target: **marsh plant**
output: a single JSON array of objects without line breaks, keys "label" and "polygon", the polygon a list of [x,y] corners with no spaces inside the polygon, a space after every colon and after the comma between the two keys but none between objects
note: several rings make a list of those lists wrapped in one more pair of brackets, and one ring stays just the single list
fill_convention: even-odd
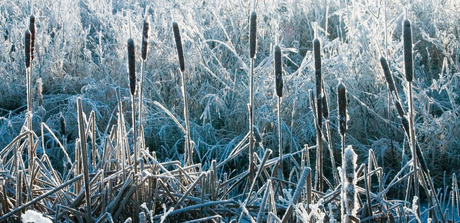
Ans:
[{"label": "marsh plant", "polygon": [[460,47],[458,15],[460,6],[456,1],[413,0],[402,3],[395,1],[316,1],[306,4],[300,1],[167,1],[149,2],[109,1],[23,2],[12,0],[0,2],[0,82],[0,222],[15,222],[33,215],[56,222],[399,222],[455,222],[459,219],[458,163],[459,107]]}]

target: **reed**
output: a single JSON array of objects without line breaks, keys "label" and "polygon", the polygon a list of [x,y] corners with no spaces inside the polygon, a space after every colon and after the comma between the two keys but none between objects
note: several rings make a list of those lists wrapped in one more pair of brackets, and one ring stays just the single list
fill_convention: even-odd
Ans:
[{"label": "reed", "polygon": [[177,23],[178,22],[173,22],[172,27],[173,25],[173,30],[179,61],[182,80],[182,90],[184,105],[184,117],[186,126],[186,130],[185,153],[185,164],[189,166],[194,164],[193,163],[193,148],[191,148],[192,144],[191,143],[190,126],[189,121],[189,114],[187,96],[186,84],[185,73],[185,65],[183,49],[179,27]]},{"label": "reed", "polygon": [[[414,188],[415,196],[419,198],[419,184],[417,153],[415,143],[414,120],[413,100],[412,91],[413,69],[412,43],[411,24],[409,20],[405,19],[403,23],[403,31],[404,51],[405,73],[409,88],[409,121],[410,143],[410,147],[411,147],[414,166]],[[417,216],[420,217],[420,209],[418,208],[417,211]],[[419,208],[420,204],[420,199],[416,202]]]},{"label": "reed", "polygon": [[128,55],[129,75],[130,89],[132,105],[132,122],[133,138],[133,142],[134,164],[134,170],[135,174],[137,174],[138,156],[137,146],[136,123],[136,114],[135,116],[136,110],[135,102],[136,82],[135,61],[135,50],[134,43],[133,39],[129,38],[127,44]]},{"label": "reed", "polygon": [[[274,49],[275,75],[275,79],[276,93],[278,97],[278,128],[279,150],[279,167],[282,174],[283,172],[283,144],[282,133],[281,112],[281,101],[283,90],[282,68],[282,60],[281,49],[277,44]],[[279,177],[283,178],[283,175]]]},{"label": "reed", "polygon": [[141,67],[141,71],[140,75],[141,75],[139,86],[139,124],[140,136],[141,140],[140,145],[141,148],[145,148],[145,143],[143,122],[142,118],[143,114],[143,87],[145,76],[144,77],[145,64],[147,57],[148,44],[148,40],[149,26],[148,17],[144,18],[143,27],[142,39],[141,56],[142,60]]},{"label": "reed", "polygon": [[85,189],[86,211],[87,211],[86,220],[88,222],[92,222],[92,219],[91,214],[92,216],[91,207],[91,190],[89,178],[89,167],[88,158],[87,143],[85,126],[85,120],[83,112],[81,97],[77,98],[77,107],[78,123],[79,135],[81,151],[81,158],[83,165],[83,172]]},{"label": "reed", "polygon": [[251,183],[253,179],[255,170],[254,167],[254,159],[253,155],[254,151],[254,133],[253,129],[254,123],[254,66],[256,54],[257,28],[257,14],[253,11],[250,16],[250,31],[249,35],[250,39],[250,53],[251,63],[250,78],[250,82],[249,89],[250,87],[249,108],[249,133],[250,131],[249,138],[249,174],[248,178]]},{"label": "reed", "polygon": [[317,151],[316,170],[318,177],[317,176],[316,189],[319,191],[323,191],[323,150],[322,127],[322,116],[323,118],[322,109],[322,88],[321,65],[321,61],[320,42],[317,38],[313,40],[314,52],[315,71],[316,81],[316,113],[317,113],[316,117],[317,121],[316,124],[317,146]]}]

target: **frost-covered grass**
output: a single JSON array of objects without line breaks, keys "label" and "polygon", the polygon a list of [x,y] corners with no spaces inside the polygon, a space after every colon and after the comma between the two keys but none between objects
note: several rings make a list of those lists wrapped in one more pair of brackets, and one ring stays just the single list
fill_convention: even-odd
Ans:
[{"label": "frost-covered grass", "polygon": [[[412,156],[409,137],[401,125],[401,119],[410,119],[409,113],[398,114],[395,100],[399,99],[404,111],[409,111],[409,88],[405,77],[403,37],[403,20],[408,17],[412,28],[414,75],[412,86],[415,138],[430,174],[419,169],[421,178],[420,197],[422,205],[433,206],[439,221],[441,216],[436,206],[435,193],[443,210],[451,210],[450,199],[452,176],[459,168],[460,105],[460,16],[460,4],[457,0],[307,1],[295,0],[253,1],[127,1],[111,0],[51,1],[42,0],[28,1],[0,1],[0,177],[5,183],[0,185],[0,213],[4,215],[18,208],[17,191],[22,191],[22,205],[67,182],[77,180],[34,204],[34,208],[57,221],[76,221],[87,216],[83,177],[86,168],[90,173],[93,219],[138,220],[141,212],[146,219],[186,220],[199,219],[228,221],[232,220],[277,221],[292,207],[293,217],[305,221],[309,219],[341,219],[341,175],[333,167],[342,165],[342,148],[337,99],[337,87],[341,82],[347,91],[347,127],[343,147],[350,145],[357,155],[356,178],[359,208],[352,214],[361,220],[374,216],[390,219],[390,214],[402,223],[413,216]],[[139,94],[131,101],[126,44],[131,37],[135,44],[137,79],[143,67],[142,120],[132,129],[132,105],[139,105]],[[36,34],[32,78],[32,135],[27,129],[27,88],[24,37],[32,13],[35,17]],[[321,118],[325,124],[318,129],[315,108],[319,102],[309,92],[316,94],[315,59],[313,43],[317,37],[321,45],[322,95],[327,99],[328,117]],[[249,103],[251,70],[250,41],[250,14],[257,11],[257,52],[254,62],[254,128],[249,128]],[[279,104],[275,88],[274,45],[281,46],[283,93]],[[312,167],[313,188],[306,183],[301,197],[290,207],[297,186],[306,167]],[[184,73],[180,71],[172,25],[174,21],[180,29],[185,63]],[[141,60],[142,32],[145,17],[150,25],[146,61]],[[254,173],[248,173],[249,129],[254,129]],[[389,92],[380,59],[386,57],[396,90]],[[86,131],[89,162],[83,165],[80,129]],[[317,142],[324,142],[322,163],[315,166]],[[284,168],[276,167],[279,153],[279,141],[281,131]],[[318,165],[323,166],[326,180],[319,189]],[[18,169],[23,172],[23,190],[14,186],[18,180]],[[37,151],[36,161],[28,160],[30,147]],[[38,86],[42,84],[43,105],[39,106]],[[77,114],[77,97],[82,101],[82,117]],[[18,151],[20,167],[15,169],[14,151]],[[193,148],[192,162],[188,162],[188,147]],[[134,157],[142,158],[134,172]],[[257,177],[252,188],[247,175]],[[371,215],[366,206],[369,198],[373,207]],[[61,126],[61,116],[66,122],[65,132]],[[33,175],[29,163],[35,163]],[[86,123],[78,127],[79,118]],[[323,134],[322,140],[317,140],[317,134]],[[184,109],[184,97],[189,108]],[[253,194],[247,195],[251,186]],[[30,146],[30,137],[35,144]]]}]

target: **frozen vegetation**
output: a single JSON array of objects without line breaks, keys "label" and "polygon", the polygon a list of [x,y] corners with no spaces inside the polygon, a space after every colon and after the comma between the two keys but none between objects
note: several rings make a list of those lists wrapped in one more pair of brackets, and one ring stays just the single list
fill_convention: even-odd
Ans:
[{"label": "frozen vegetation", "polygon": [[325,0],[315,1],[293,0],[200,0],[178,1],[171,0],[137,1],[106,0],[50,1],[0,0],[0,221],[73,222],[289,222],[427,222],[445,222],[459,217],[459,194],[456,175],[460,169],[460,0]]}]

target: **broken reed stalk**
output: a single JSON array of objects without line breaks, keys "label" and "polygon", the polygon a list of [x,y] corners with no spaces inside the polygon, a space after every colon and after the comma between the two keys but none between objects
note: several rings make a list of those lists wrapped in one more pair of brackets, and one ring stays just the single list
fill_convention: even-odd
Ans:
[{"label": "broken reed stalk", "polygon": [[248,176],[250,183],[253,180],[255,171],[253,162],[254,160],[253,154],[254,152],[254,133],[253,129],[254,123],[254,82],[253,84],[254,78],[254,64],[256,55],[257,27],[257,15],[255,11],[253,11],[250,16],[250,31],[249,35],[250,39],[250,55],[251,61],[250,80],[250,84],[249,89],[250,87],[249,108],[249,133],[250,131],[249,138],[249,176]]},{"label": "broken reed stalk", "polygon": [[142,41],[141,54],[142,59],[141,68],[141,77],[139,85],[139,121],[141,140],[141,148],[145,148],[144,130],[142,122],[143,108],[143,85],[145,77],[144,75],[146,56],[147,56],[148,42],[148,36],[149,26],[148,17],[144,18],[143,27]]},{"label": "broken reed stalk", "polygon": [[317,137],[317,153],[316,170],[318,177],[317,176],[316,189],[322,192],[323,190],[323,142],[321,129],[322,127],[322,88],[321,65],[320,40],[314,39],[313,43],[314,47],[315,72],[316,76],[316,98],[317,104],[316,102],[317,117],[316,115],[317,121],[316,131]]},{"label": "broken reed stalk", "polygon": [[304,185],[308,181],[310,181],[306,179],[310,178],[311,180],[311,170],[309,167],[305,167],[303,171],[298,183],[297,184],[296,189],[293,196],[290,204],[283,217],[281,222],[284,223],[288,222],[294,210],[294,207],[299,199],[302,193]]},{"label": "broken reed stalk", "polygon": [[135,113],[136,109],[135,102],[136,82],[135,63],[135,52],[134,43],[133,39],[129,38],[127,44],[128,56],[129,74],[130,90],[132,105],[132,119],[133,141],[134,163],[134,173],[137,174],[137,168],[138,160],[137,162],[138,157],[137,150],[137,145],[136,124],[136,117]]},{"label": "broken reed stalk", "polygon": [[193,165],[193,148],[191,148],[190,123],[189,125],[189,114],[187,98],[186,84],[185,75],[185,65],[183,49],[180,32],[179,29],[178,24],[177,22],[173,22],[173,31],[179,60],[182,82],[182,90],[184,105],[184,117],[186,126],[186,130],[185,153],[185,165],[190,166],[188,165]]},{"label": "broken reed stalk", "polygon": [[[414,188],[415,196],[419,198],[419,191],[418,168],[417,153],[415,143],[414,120],[413,100],[412,91],[413,69],[412,47],[412,43],[411,26],[410,22],[407,18],[403,23],[403,31],[404,51],[404,55],[405,69],[406,79],[408,83],[409,87],[409,118],[410,140],[410,145],[412,152],[413,161],[414,169]],[[417,208],[417,216],[420,217],[420,210],[421,209]],[[417,202],[418,208],[420,205],[420,199],[418,199]]]},{"label": "broken reed stalk", "polygon": [[358,189],[356,185],[357,181],[356,172],[356,166],[357,156],[352,147],[350,145],[345,149],[342,161],[342,199],[345,211],[346,212],[342,212],[342,222],[348,223],[351,222],[351,218],[356,216],[356,213],[359,206],[357,195],[357,189]]},{"label": "broken reed stalk", "polygon": [[[278,97],[278,128],[279,150],[279,166],[281,173],[283,173],[283,147],[282,134],[281,113],[281,101],[283,88],[282,69],[282,58],[281,49],[277,44],[275,47],[274,57],[275,67],[275,81],[276,93]],[[279,178],[284,179],[283,174]]]},{"label": "broken reed stalk", "polygon": [[81,150],[81,157],[83,164],[85,191],[86,209],[87,213],[86,220],[88,222],[92,222],[91,214],[91,197],[89,176],[89,172],[88,153],[86,143],[87,143],[85,127],[85,121],[83,115],[82,102],[80,97],[78,97],[77,100],[77,106],[78,122],[79,134]]}]

